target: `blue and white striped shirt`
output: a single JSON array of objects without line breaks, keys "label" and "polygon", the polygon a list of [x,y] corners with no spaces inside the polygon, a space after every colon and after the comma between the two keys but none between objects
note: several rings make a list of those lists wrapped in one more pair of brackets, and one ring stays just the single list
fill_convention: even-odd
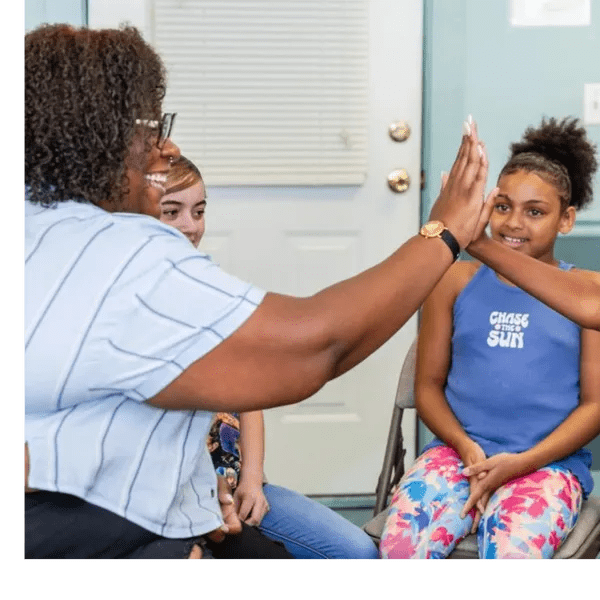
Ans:
[{"label": "blue and white striped shirt", "polygon": [[30,487],[72,494],[111,511],[161,536],[183,538],[202,534],[222,524],[216,491],[216,478],[205,443],[213,413],[202,411],[165,411],[145,403],[171,382],[185,369],[228,337],[250,316],[264,297],[264,292],[223,272],[209,257],[193,248],[182,233],[148,216],[124,213],[109,213],[91,204],[66,202],[50,209],[25,202],[25,376],[26,434],[30,455]]}]

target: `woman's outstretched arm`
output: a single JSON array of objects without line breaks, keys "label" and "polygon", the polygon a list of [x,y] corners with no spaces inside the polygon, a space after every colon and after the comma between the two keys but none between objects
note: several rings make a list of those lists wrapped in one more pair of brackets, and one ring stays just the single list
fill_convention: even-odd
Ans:
[{"label": "woman's outstretched arm", "polygon": [[[409,240],[387,259],[354,277],[333,285],[308,298],[299,298],[269,293],[247,321],[227,339],[194,363],[149,402],[165,409],[198,409],[243,412],[299,402],[315,393],[327,382],[354,367],[387,341],[411,317],[453,262],[452,253],[441,238],[427,239],[418,235]],[[442,221],[463,247],[469,244],[480,219],[488,164],[475,134],[464,137],[447,183],[431,211],[431,219]]]}]

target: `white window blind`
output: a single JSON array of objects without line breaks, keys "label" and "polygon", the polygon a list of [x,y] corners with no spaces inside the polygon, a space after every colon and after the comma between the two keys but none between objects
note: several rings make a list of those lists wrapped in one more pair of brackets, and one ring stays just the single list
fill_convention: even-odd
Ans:
[{"label": "white window blind", "polygon": [[168,68],[168,89],[165,108],[178,113],[174,136],[183,153],[197,164],[210,185],[266,185],[361,184],[365,179],[367,155],[368,0],[153,0],[151,18],[154,44]]}]

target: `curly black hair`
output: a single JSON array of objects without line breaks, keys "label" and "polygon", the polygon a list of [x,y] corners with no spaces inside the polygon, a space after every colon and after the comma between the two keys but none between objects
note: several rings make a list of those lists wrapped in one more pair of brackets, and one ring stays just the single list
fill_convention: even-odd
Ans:
[{"label": "curly black hair", "polygon": [[531,127],[527,128],[521,141],[511,144],[511,157],[502,170],[500,176],[522,170],[535,172],[558,189],[563,207],[572,206],[579,210],[593,201],[593,189],[592,178],[598,166],[596,155],[596,145],[589,140],[585,128],[579,125],[578,118],[568,117],[560,121],[554,118],[543,118],[541,124],[536,128]]},{"label": "curly black hair", "polygon": [[29,201],[46,206],[69,199],[97,204],[103,201],[119,202],[127,191],[125,160],[134,135],[136,119],[159,119],[166,88],[166,78],[164,66],[160,58],[134,27],[124,26],[119,29],[93,30],[59,24],[42,26],[25,35],[25,182]]}]

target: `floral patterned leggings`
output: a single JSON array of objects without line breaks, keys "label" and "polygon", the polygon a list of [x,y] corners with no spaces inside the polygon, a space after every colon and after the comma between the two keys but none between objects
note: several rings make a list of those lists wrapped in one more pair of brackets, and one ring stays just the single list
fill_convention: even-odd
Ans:
[{"label": "floral patterned leggings", "polygon": [[[450,554],[459,541],[469,534],[476,513],[473,509],[464,520],[459,515],[469,495],[469,480],[462,473],[463,464],[458,454],[448,446],[437,446],[422,454],[402,479],[393,497],[381,539],[380,550],[382,558],[445,558]],[[502,486],[491,496],[478,526],[477,535],[480,558],[550,558],[575,525],[582,504],[582,488],[576,477],[568,471],[553,465],[513,480]]]}]

